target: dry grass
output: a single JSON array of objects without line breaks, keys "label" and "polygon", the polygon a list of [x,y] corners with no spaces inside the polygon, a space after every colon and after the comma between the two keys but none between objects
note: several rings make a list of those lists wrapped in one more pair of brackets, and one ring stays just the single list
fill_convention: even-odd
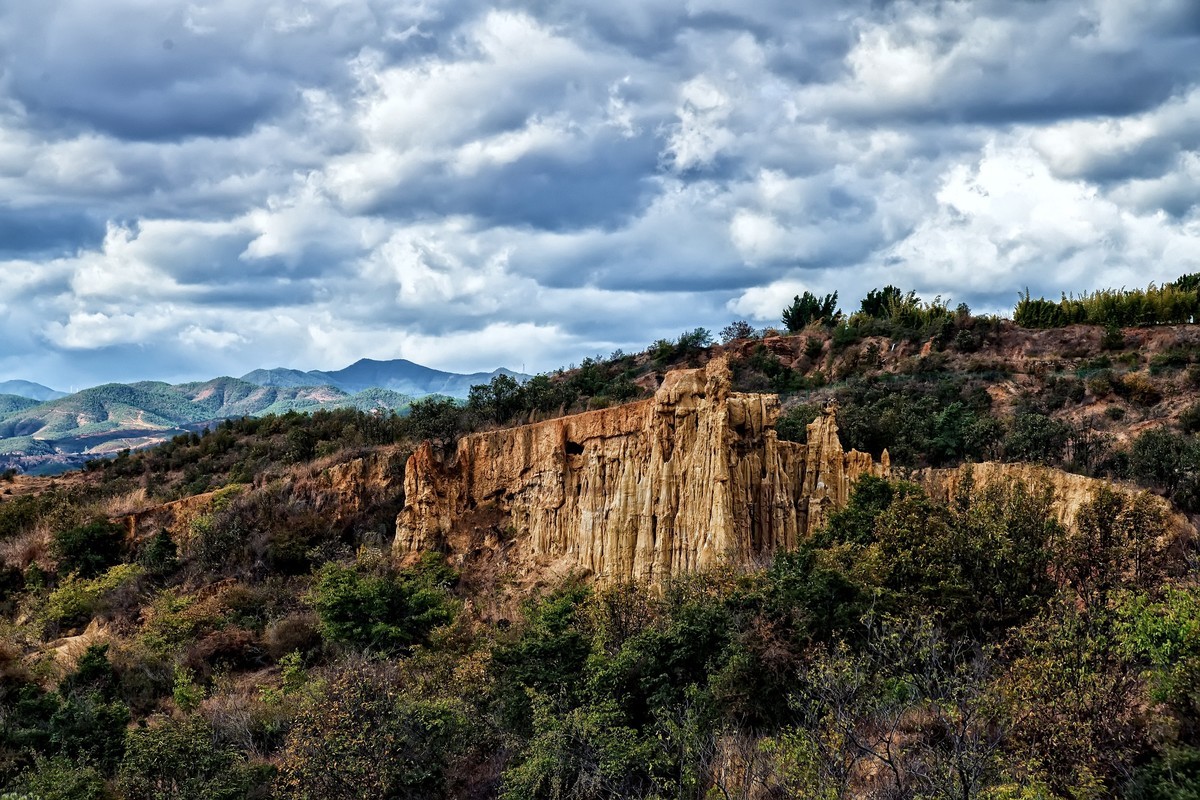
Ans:
[{"label": "dry grass", "polygon": [[40,524],[0,543],[0,561],[6,565],[23,571],[34,563],[44,570],[52,570],[54,560],[50,557],[51,531],[49,526]]},{"label": "dry grass", "polygon": [[101,515],[111,519],[121,517],[129,516],[143,512],[155,505],[149,498],[145,487],[140,487],[127,493],[110,498],[102,503],[99,511]]}]

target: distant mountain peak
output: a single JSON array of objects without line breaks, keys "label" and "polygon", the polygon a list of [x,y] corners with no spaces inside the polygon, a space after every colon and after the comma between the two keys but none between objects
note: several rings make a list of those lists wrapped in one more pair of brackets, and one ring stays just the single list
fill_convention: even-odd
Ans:
[{"label": "distant mountain peak", "polygon": [[448,372],[427,367],[403,358],[387,360],[363,358],[346,367],[332,371],[302,371],[289,368],[259,369],[246,374],[241,379],[262,386],[289,387],[314,386],[331,386],[353,394],[369,389],[385,389],[416,397],[438,394],[462,399],[467,397],[471,386],[486,382],[496,375],[502,374],[525,380],[527,376],[502,367],[489,372],[465,374]]},{"label": "distant mountain peak", "polygon": [[66,393],[55,390],[38,383],[22,380],[12,380],[0,382],[0,394],[14,395],[43,402],[60,398],[66,396]]}]

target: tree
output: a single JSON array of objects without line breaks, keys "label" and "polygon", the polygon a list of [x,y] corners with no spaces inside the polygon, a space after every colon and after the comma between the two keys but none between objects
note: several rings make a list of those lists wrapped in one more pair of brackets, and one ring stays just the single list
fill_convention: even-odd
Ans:
[{"label": "tree", "polygon": [[1129,467],[1132,478],[1164,489],[1175,501],[1189,511],[1193,508],[1197,493],[1196,485],[1200,478],[1200,444],[1195,437],[1177,434],[1164,427],[1148,429],[1135,439],[1129,454]]},{"label": "tree", "polygon": [[681,353],[686,354],[691,351],[700,350],[706,348],[711,345],[713,341],[711,333],[708,329],[702,328],[697,328],[680,334],[677,344],[677,348]]},{"label": "tree", "polygon": [[1013,418],[1003,441],[1003,448],[1006,460],[1045,463],[1056,463],[1061,459],[1071,432],[1070,427],[1045,415],[1033,413],[1020,413]]},{"label": "tree", "polygon": [[475,385],[470,388],[467,405],[469,410],[490,421],[500,424],[506,423],[522,411],[525,405],[523,387],[517,380],[507,374],[501,374],[494,377],[489,384]]},{"label": "tree", "polygon": [[782,316],[782,322],[789,332],[799,332],[813,322],[822,322],[828,325],[834,324],[839,316],[837,309],[837,303],[838,293],[827,294],[824,298],[819,298],[807,290],[801,295],[795,296],[791,305],[784,309]]},{"label": "tree", "polygon": [[53,535],[51,551],[57,559],[60,573],[76,572],[81,578],[92,578],[120,562],[122,557],[126,530],[122,527],[101,518],[83,526],[69,529]]},{"label": "tree", "polygon": [[447,769],[456,755],[467,749],[470,742],[468,709],[461,699],[416,699],[406,691],[392,664],[355,664],[339,672],[318,695],[302,710],[287,737],[276,785],[278,796],[289,799],[327,798],[337,800],[368,797],[391,798],[434,798],[446,795]]},{"label": "tree", "polygon": [[128,800],[242,800],[256,781],[241,755],[226,746],[217,744],[215,733],[210,724],[201,718],[193,716],[181,721],[165,719],[146,727],[132,729],[129,734],[127,749],[118,774],[117,785]]},{"label": "tree", "polygon": [[755,338],[755,330],[746,320],[736,320],[723,328],[720,332],[720,336],[723,344],[728,344],[739,339]]},{"label": "tree", "polygon": [[[890,317],[894,308],[901,304],[905,298],[903,293],[899,288],[892,285],[888,285],[881,289],[871,289],[861,303],[861,312],[869,316],[878,319],[884,319]],[[914,301],[916,296],[911,294]]]},{"label": "tree", "polygon": [[452,443],[463,430],[463,409],[454,399],[435,396],[431,396],[410,404],[407,420],[408,426],[413,437],[419,440],[426,439]]},{"label": "tree", "polygon": [[[320,570],[310,599],[321,620],[322,631],[328,639],[359,647],[399,653],[424,640],[432,628],[451,622],[454,615],[452,604],[444,589],[444,580],[429,568],[419,568],[399,573],[363,574],[353,567],[343,567],[330,562]],[[432,559],[440,560],[439,556],[430,553]]]}]

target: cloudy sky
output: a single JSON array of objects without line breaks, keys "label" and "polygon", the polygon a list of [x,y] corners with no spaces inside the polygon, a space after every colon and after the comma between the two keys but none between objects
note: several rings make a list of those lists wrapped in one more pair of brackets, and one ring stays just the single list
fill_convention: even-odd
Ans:
[{"label": "cloudy sky", "polygon": [[1009,309],[1022,286],[1043,293],[1169,280],[1200,269],[1200,7],[1198,0],[985,0],[956,2],[861,0],[595,0],[504,2],[459,0],[11,0],[0,3],[0,378],[26,378],[64,389],[113,380],[202,378],[260,367],[339,368],[361,357],[404,357],[453,371],[510,367],[533,372],[742,317],[764,326],[799,290],[839,291],[846,309],[868,289],[888,282],[985,310]]}]

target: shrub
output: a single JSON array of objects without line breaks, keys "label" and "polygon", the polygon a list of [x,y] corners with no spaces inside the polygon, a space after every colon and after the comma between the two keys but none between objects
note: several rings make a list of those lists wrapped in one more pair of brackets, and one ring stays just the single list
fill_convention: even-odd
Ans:
[{"label": "shrub", "polygon": [[311,612],[293,612],[268,624],[263,635],[264,643],[271,657],[278,659],[288,653],[296,651],[307,655],[319,649],[322,643],[319,617]]},{"label": "shrub", "polygon": [[126,730],[131,718],[128,707],[118,700],[106,700],[99,692],[86,694],[73,693],[65,699],[51,717],[49,727],[52,752],[77,760],[92,764],[110,772],[122,757],[126,743]]},{"label": "shrub", "polygon": [[1117,382],[1112,370],[1108,368],[1102,368],[1085,381],[1086,388],[1096,397],[1105,397],[1114,392]]},{"label": "shrub", "polygon": [[814,404],[798,404],[785,411],[778,420],[776,426],[777,437],[781,440],[802,443],[807,442],[807,426],[821,415],[823,408]]},{"label": "shrub", "polygon": [[1136,404],[1145,407],[1149,407],[1155,405],[1161,401],[1162,397],[1161,393],[1149,377],[1139,372],[1131,372],[1122,376],[1114,385],[1114,389],[1118,394]]},{"label": "shrub", "polygon": [[174,678],[172,692],[173,699],[177,707],[186,714],[195,710],[204,698],[204,690],[194,682],[194,675],[191,669],[186,669],[176,665],[174,671]]},{"label": "shrub", "polygon": [[121,564],[108,569],[104,574],[90,580],[85,580],[74,575],[69,576],[50,594],[42,611],[44,621],[60,626],[68,626],[82,623],[95,614],[105,609],[107,604],[120,589],[127,586],[141,576],[143,570],[139,565]]},{"label": "shrub", "polygon": [[185,664],[206,680],[215,672],[252,669],[265,665],[267,657],[257,638],[252,632],[240,627],[229,625],[198,638],[188,647],[183,660]]},{"label": "shrub", "polygon": [[51,758],[39,757],[35,760],[34,765],[18,778],[14,787],[17,793],[0,795],[7,800],[34,800],[109,800],[112,796],[107,787],[102,773],[90,764],[77,762],[65,757],[57,756]]},{"label": "shrub", "polygon": [[88,524],[59,532],[53,536],[51,550],[58,562],[60,572],[65,573],[73,572],[84,578],[94,577],[122,560],[126,532],[123,527],[104,520],[96,520]]},{"label": "shrub", "polygon": [[1200,795],[1200,748],[1184,745],[1175,745],[1167,748],[1166,752],[1138,769],[1120,795],[1129,800],[1196,800]]},{"label": "shrub", "polygon": [[167,532],[163,529],[142,544],[138,554],[138,563],[142,565],[149,575],[157,577],[167,576],[173,573],[179,568],[178,549],[174,541]]},{"label": "shrub", "polygon": [[146,727],[136,728],[129,732],[126,752],[118,770],[117,785],[127,800],[243,800],[256,782],[254,770],[247,765],[243,757],[230,748],[218,745],[211,725],[201,718],[193,716],[183,720],[161,719]]},{"label": "shrub", "polygon": [[399,654],[422,642],[434,628],[449,623],[454,617],[453,605],[442,583],[418,568],[397,573],[386,570],[376,574],[363,573],[354,567],[344,567],[330,563],[321,568],[309,599],[320,618],[322,632],[329,640],[367,649]]},{"label": "shrub", "polygon": [[1178,421],[1179,427],[1186,433],[1195,433],[1200,432],[1200,401],[1190,404],[1180,415]]},{"label": "shrub", "polygon": [[1193,360],[1191,352],[1185,349],[1173,349],[1150,357],[1149,370],[1151,375],[1157,375],[1164,372],[1180,370],[1188,366]]},{"label": "shrub", "polygon": [[169,590],[160,593],[152,602],[142,631],[141,642],[154,655],[161,658],[174,659],[182,647],[205,631],[223,624],[223,614],[225,610],[218,599],[212,596],[200,599],[194,596],[180,595],[177,591]]},{"label": "shrub", "polygon": [[239,515],[226,511],[217,511],[209,514],[201,514],[192,520],[186,547],[187,557],[195,562],[201,569],[211,572],[219,571],[232,564],[241,556],[248,537],[247,532]]},{"label": "shrub", "polygon": [[275,788],[281,798],[347,800],[368,797],[444,797],[449,766],[456,755],[470,747],[468,711],[459,700],[425,700],[406,695],[387,666],[353,666],[339,673],[319,695],[301,711],[287,737]]}]

